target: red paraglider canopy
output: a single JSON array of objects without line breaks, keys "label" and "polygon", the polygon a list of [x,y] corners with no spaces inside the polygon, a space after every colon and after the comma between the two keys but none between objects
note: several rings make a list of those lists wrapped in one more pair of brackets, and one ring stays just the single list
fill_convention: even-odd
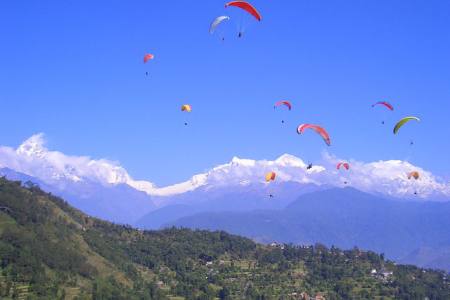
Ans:
[{"label": "red paraglider canopy", "polygon": [[274,106],[275,108],[279,106],[283,105],[287,106],[290,111],[292,108],[292,106],[290,102],[288,101],[279,101],[277,102],[276,102]]},{"label": "red paraglider canopy", "polygon": [[259,21],[261,21],[262,17],[258,11],[257,12],[256,8],[249,3],[245,1],[232,1],[225,4],[225,7],[232,6],[238,7],[246,11],[256,18]]},{"label": "red paraglider canopy", "polygon": [[302,134],[307,129],[311,129],[318,133],[323,139],[328,146],[331,146],[331,140],[329,135],[324,128],[321,127],[317,125],[309,124],[303,124],[298,126],[297,131],[298,134]]},{"label": "red paraglider canopy", "polygon": [[342,162],[338,163],[336,167],[338,170],[342,167],[343,167],[347,170],[351,169],[350,168],[350,167],[349,163],[345,162]]},{"label": "red paraglider canopy", "polygon": [[154,57],[154,55],[152,54],[147,54],[144,56],[144,60],[143,58],[144,63],[147,63],[148,61],[153,59]]},{"label": "red paraglider canopy", "polygon": [[378,105],[382,105],[386,107],[390,110],[393,111],[394,109],[393,105],[390,104],[390,103],[383,101],[379,102],[378,102],[372,105],[372,107],[374,107]]}]

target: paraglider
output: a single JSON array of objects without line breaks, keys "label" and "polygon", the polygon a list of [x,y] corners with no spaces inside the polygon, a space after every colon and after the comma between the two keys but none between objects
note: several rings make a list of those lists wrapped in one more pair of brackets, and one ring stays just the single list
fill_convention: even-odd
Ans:
[{"label": "paraglider", "polygon": [[[185,104],[181,106],[181,111],[184,112],[190,113],[192,110],[192,109],[191,105],[187,104]],[[183,124],[186,126],[189,124],[186,122]]]},{"label": "paraglider", "polygon": [[[394,109],[393,105],[388,102],[384,101],[379,101],[381,102],[378,102],[372,105],[372,107],[381,106],[386,108],[391,111],[395,110]],[[385,123],[384,119],[381,123],[384,125]]]},{"label": "paraglider", "polygon": [[[414,179],[415,180],[419,180],[420,178],[420,173],[417,171],[413,171],[409,173],[408,174],[408,180]],[[418,192],[416,191],[415,190],[414,195],[418,195]]]},{"label": "paraglider", "polygon": [[[276,177],[276,173],[272,171],[270,172],[268,172],[265,176],[265,181],[268,183],[274,181]],[[273,198],[274,197],[272,193],[270,193],[269,196],[271,198]]]},{"label": "paraglider", "polygon": [[214,33],[216,29],[222,22],[230,20],[230,17],[228,16],[220,16],[216,18],[215,18],[211,24],[209,29],[209,33],[212,34]]},{"label": "paraglider", "polygon": [[[258,21],[261,21],[262,17],[255,7],[249,3],[245,1],[232,1],[225,4],[225,8],[230,7],[228,6],[240,8],[241,9],[248,13],[252,16]],[[242,29],[240,29],[238,35],[239,39],[240,38],[243,36],[243,32]]]},{"label": "paraglider", "polygon": [[313,165],[312,163],[309,163],[306,169],[308,170],[312,169]]},{"label": "paraglider", "polygon": [[[336,169],[339,170],[342,168],[343,168],[348,171],[350,168],[350,164],[347,162],[340,162],[336,165]],[[343,183],[345,184],[343,185],[347,185],[348,183],[346,180]]]},{"label": "paraglider", "polygon": [[297,131],[298,134],[303,134],[305,130],[310,129],[314,130],[317,133],[322,137],[325,143],[329,146],[331,146],[331,140],[329,135],[325,129],[317,125],[311,124],[303,124],[298,126]]},{"label": "paraglider", "polygon": [[[288,107],[286,108],[290,111],[292,108],[292,104],[288,101],[282,100],[284,101],[279,101],[274,104],[274,109],[275,109],[281,106]],[[284,123],[284,120],[282,120],[282,123]]]},{"label": "paraglider", "polygon": [[336,167],[338,171],[339,169],[340,171],[341,167],[343,167],[347,170],[351,169],[350,168],[350,164],[346,162],[341,162],[337,164],[337,166]]},{"label": "paraglider", "polygon": [[395,126],[392,133],[397,134],[400,128],[401,128],[407,123],[414,120],[420,122],[420,119],[416,117],[412,116],[408,117],[406,117],[400,120]]},{"label": "paraglider", "polygon": [[[145,56],[144,54],[143,63],[145,64],[149,61],[154,59],[154,55],[152,54],[146,54]],[[147,77],[149,74],[149,72],[147,71],[145,73]]]}]

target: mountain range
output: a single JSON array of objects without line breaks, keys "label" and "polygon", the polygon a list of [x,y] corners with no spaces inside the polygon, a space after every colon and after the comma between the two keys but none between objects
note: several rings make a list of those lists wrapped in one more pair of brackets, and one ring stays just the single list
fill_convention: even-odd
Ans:
[{"label": "mountain range", "polygon": [[[240,212],[216,212],[206,211],[180,216],[180,211],[185,212],[189,209],[175,206],[171,215],[168,207],[149,214],[157,217],[163,213],[166,219],[173,219],[164,226],[173,226],[197,229],[221,230],[248,237],[263,243],[277,242],[311,245],[319,241],[330,247],[335,246],[347,249],[357,246],[383,253],[390,258],[401,262],[450,270],[449,260],[450,237],[449,233],[450,223],[450,202],[408,202],[381,198],[350,188],[339,189],[335,188],[303,195],[283,209],[273,210],[259,210]],[[141,223],[146,224],[144,219]]]},{"label": "mountain range", "polygon": [[[313,244],[317,242],[348,248],[356,245],[368,249],[386,253],[390,259],[426,266],[449,268],[445,262],[448,255],[448,224],[444,219],[450,197],[450,184],[432,173],[405,161],[394,160],[366,163],[349,159],[350,170],[336,170],[336,163],[344,160],[325,153],[322,162],[309,168],[303,160],[292,155],[284,154],[274,160],[253,160],[234,157],[230,162],[212,168],[205,173],[194,175],[187,181],[164,187],[159,187],[150,181],[136,180],[117,162],[104,159],[95,159],[85,156],[71,156],[46,148],[44,134],[38,134],[31,137],[16,148],[0,146],[0,175],[23,182],[30,181],[38,185],[44,190],[63,197],[72,205],[91,215],[117,223],[134,225],[147,229],[155,229],[169,225],[226,230],[265,242],[276,241],[294,243]],[[263,177],[269,170],[277,173],[276,182],[267,183]],[[407,174],[412,171],[419,171],[420,180],[409,180]]]}]

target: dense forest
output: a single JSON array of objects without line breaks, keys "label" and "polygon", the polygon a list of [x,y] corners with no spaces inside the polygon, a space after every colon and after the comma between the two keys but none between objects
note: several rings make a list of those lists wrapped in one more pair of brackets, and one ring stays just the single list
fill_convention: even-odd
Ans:
[{"label": "dense forest", "polygon": [[311,296],[322,299],[450,299],[450,284],[444,272],[399,265],[385,260],[383,256],[355,248],[345,251],[324,246],[262,245],[247,239],[221,232],[196,231],[173,228],[160,231],[140,231],[125,225],[114,224],[90,217],[71,207],[64,200],[46,193],[30,183],[12,182],[0,177],[0,299],[307,299]]}]

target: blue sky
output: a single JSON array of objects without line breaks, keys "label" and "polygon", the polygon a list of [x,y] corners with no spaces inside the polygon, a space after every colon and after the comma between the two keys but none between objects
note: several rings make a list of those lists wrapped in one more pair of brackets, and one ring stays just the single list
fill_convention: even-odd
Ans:
[{"label": "blue sky", "polygon": [[[445,177],[450,176],[450,133],[448,122],[450,111],[450,1],[297,1],[252,1],[264,17],[260,24],[236,9],[223,7],[224,1],[150,1],[17,1],[0,2],[0,123],[0,145],[16,146],[34,133],[45,132],[50,148],[70,154],[117,160],[136,178],[144,178],[162,185],[178,182],[237,156],[256,159],[273,159],[286,152],[312,162],[319,161],[324,150],[343,158],[367,161],[394,159],[408,160]],[[294,130],[299,123],[316,123],[328,128],[334,146],[329,148],[313,133],[298,137]],[[209,24],[217,15],[229,14],[233,20],[220,28],[226,42],[208,34]],[[418,115],[423,121],[419,124],[408,124],[395,138],[391,132],[394,122],[406,115]],[[273,103],[282,99],[291,100],[295,108],[290,112],[273,110]],[[380,108],[372,109],[371,104],[382,99],[391,102],[397,109],[391,114]],[[180,112],[180,105],[189,102],[195,111],[188,116]],[[155,54],[155,60],[143,66],[141,57],[148,52]],[[245,24],[244,38],[237,39],[237,22]],[[187,117],[190,126],[183,126]],[[411,139],[416,145],[408,146]]]}]

